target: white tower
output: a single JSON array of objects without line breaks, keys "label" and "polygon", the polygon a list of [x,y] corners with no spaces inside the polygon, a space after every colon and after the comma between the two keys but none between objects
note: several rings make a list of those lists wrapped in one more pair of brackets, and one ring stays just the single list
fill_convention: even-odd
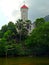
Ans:
[{"label": "white tower", "polygon": [[25,23],[25,20],[28,20],[28,7],[24,4],[21,8],[21,18]]}]

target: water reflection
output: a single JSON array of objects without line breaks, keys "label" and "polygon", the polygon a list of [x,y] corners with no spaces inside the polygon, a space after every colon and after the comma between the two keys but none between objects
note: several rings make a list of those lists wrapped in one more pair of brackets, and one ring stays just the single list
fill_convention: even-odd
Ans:
[{"label": "water reflection", "polygon": [[14,58],[0,58],[0,65],[49,65],[49,59],[45,59],[33,58],[25,58],[27,57],[21,58],[16,58],[18,57]]}]

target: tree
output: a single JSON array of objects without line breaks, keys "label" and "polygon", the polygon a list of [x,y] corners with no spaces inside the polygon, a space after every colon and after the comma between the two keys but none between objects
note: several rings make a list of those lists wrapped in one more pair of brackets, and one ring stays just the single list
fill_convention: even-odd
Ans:
[{"label": "tree", "polygon": [[44,18],[39,18],[37,19],[36,19],[35,23],[35,27],[38,27],[44,23],[45,23],[45,22]]},{"label": "tree", "polygon": [[0,29],[0,40],[3,36],[3,33]]},{"label": "tree", "polygon": [[8,25],[8,30],[10,30],[16,34],[17,32],[15,24],[13,22],[9,22]]},{"label": "tree", "polygon": [[4,39],[5,37],[8,41],[12,39],[12,33],[9,29],[8,31],[4,33]]},{"label": "tree", "polygon": [[28,49],[30,49],[30,53],[34,55],[49,55],[49,22],[45,22],[44,24],[39,27],[34,29],[32,32],[30,37],[28,39],[27,37],[26,43],[25,43]]},{"label": "tree", "polygon": [[1,30],[3,33],[7,31],[8,30],[8,26],[7,25],[3,25],[5,26],[2,26]]},{"label": "tree", "polygon": [[31,29],[31,21],[30,20],[26,20],[26,25],[27,29]]},{"label": "tree", "polygon": [[20,42],[25,40],[28,34],[28,31],[25,25],[27,23],[23,22],[24,21],[19,19],[16,24],[18,33],[19,35],[19,40]]},{"label": "tree", "polygon": [[23,27],[23,20],[22,19],[18,19],[17,23],[16,24],[18,30],[21,30]]},{"label": "tree", "polygon": [[5,45],[6,47],[6,39],[4,38],[3,37],[0,41],[0,57],[5,56],[6,50]]},{"label": "tree", "polygon": [[4,38],[8,41],[6,42],[10,42],[15,40],[16,43],[16,37],[15,33],[10,30],[8,30],[8,31],[4,33]]},{"label": "tree", "polygon": [[28,30],[25,28],[24,27],[21,31],[21,40],[24,41],[28,36]]},{"label": "tree", "polygon": [[2,26],[2,27],[0,31],[1,39],[3,37],[4,33],[8,30],[8,26],[6,25]]}]

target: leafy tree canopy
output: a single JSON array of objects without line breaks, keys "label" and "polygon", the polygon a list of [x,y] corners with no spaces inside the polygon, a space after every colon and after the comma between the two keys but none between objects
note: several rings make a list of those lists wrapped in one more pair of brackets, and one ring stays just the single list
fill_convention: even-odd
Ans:
[{"label": "leafy tree canopy", "polygon": [[44,23],[45,23],[45,22],[44,18],[39,18],[37,19],[36,19],[35,23],[35,27],[38,27]]}]

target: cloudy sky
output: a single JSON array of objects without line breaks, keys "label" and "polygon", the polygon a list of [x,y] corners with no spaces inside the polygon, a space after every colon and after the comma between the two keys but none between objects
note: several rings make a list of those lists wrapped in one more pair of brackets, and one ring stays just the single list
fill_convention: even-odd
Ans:
[{"label": "cloudy sky", "polygon": [[16,20],[20,18],[20,8],[24,3],[24,1],[25,1],[26,4],[29,8],[29,19],[33,21],[37,18],[39,17],[43,17],[47,15],[49,15],[49,0],[6,0],[0,0],[0,29],[2,25],[3,27],[3,25],[8,23],[9,21],[13,21],[15,23]]}]

